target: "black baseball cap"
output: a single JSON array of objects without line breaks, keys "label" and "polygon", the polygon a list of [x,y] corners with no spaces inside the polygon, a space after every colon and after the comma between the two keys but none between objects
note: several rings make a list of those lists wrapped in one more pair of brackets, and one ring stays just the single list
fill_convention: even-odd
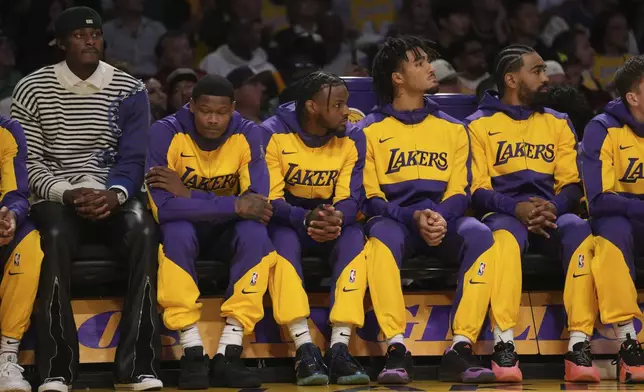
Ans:
[{"label": "black baseball cap", "polygon": [[180,82],[185,81],[191,81],[197,84],[199,78],[195,71],[189,68],[179,68],[175,70],[167,77],[166,82],[167,92],[171,93],[174,88],[174,86]]},{"label": "black baseball cap", "polygon": [[236,90],[246,84],[256,82],[261,82],[267,85],[271,82],[272,76],[272,71],[267,71],[259,72],[254,68],[248,65],[244,65],[236,68],[229,73],[226,77]]},{"label": "black baseball cap", "polygon": [[[96,11],[88,7],[81,6],[77,7],[72,7],[63,11],[54,23],[54,31],[56,39],[61,39],[65,37],[75,30],[85,28],[89,28],[102,29],[102,20],[100,16]],[[55,40],[49,43],[51,46],[55,45]]]}]

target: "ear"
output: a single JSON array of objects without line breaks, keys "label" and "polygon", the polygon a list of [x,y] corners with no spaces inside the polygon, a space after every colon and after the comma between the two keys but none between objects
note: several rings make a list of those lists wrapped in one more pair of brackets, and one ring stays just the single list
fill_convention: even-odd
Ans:
[{"label": "ear", "polygon": [[632,92],[628,92],[625,96],[626,101],[629,106],[638,107],[639,105],[639,100],[636,93]]},{"label": "ear", "polygon": [[313,115],[316,114],[317,110],[317,106],[313,100],[307,100],[305,103],[305,107],[307,112],[309,115]]},{"label": "ear", "polygon": [[192,114],[196,113],[195,112],[195,104],[192,98],[190,98],[189,101],[189,109]]},{"label": "ear", "polygon": [[513,73],[506,73],[504,77],[504,81],[506,86],[509,88],[515,89],[518,85],[518,81],[516,75]]},{"label": "ear", "polygon": [[231,113],[235,111],[236,109],[236,101],[233,101],[231,107]]},{"label": "ear", "polygon": [[404,76],[399,72],[393,72],[391,78],[392,78],[392,82],[394,86],[404,83]]}]

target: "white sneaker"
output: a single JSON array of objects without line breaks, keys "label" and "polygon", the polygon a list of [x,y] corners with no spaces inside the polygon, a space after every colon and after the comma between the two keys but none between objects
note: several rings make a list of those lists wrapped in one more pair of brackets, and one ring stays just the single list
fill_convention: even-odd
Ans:
[{"label": "white sneaker", "polygon": [[116,390],[141,391],[161,390],[163,387],[163,382],[152,375],[139,375],[133,380],[129,383],[118,383],[114,385]]},{"label": "white sneaker", "polygon": [[43,383],[38,387],[38,392],[68,392],[72,390],[72,386],[66,383],[66,380],[62,377],[56,377],[50,378],[45,379]]},{"label": "white sneaker", "polygon": [[31,385],[23,378],[22,372],[25,370],[17,364],[17,356],[13,355],[10,358],[15,360],[15,362],[11,360],[4,361],[0,361],[0,392],[31,392]]}]

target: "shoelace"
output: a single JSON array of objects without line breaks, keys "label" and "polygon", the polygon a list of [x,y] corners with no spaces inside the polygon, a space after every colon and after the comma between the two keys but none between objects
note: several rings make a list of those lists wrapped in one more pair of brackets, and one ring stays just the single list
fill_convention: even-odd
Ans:
[{"label": "shoelace", "polygon": [[347,351],[342,350],[338,353],[336,358],[342,360],[351,364],[356,368],[360,368],[361,367],[359,363],[354,357],[350,355],[348,351]]},{"label": "shoelace", "polygon": [[60,382],[61,383],[66,384],[66,379],[65,381],[64,377],[53,377],[51,378],[46,378],[44,381],[44,383],[56,382]]},{"label": "shoelace", "polygon": [[1,365],[0,366],[0,375],[5,376],[10,376],[15,375],[11,373],[17,372],[21,374],[25,370],[21,366],[15,363],[11,362],[6,362]]},{"label": "shoelace", "polygon": [[156,379],[156,377],[154,375],[142,374],[138,376],[139,381],[144,381],[150,379]]},{"label": "shoelace", "polygon": [[[630,334],[627,334],[627,340],[622,345],[622,347],[626,347],[626,353],[628,354],[629,358],[630,365],[635,365],[637,366],[644,365],[644,350],[641,343],[630,338]],[[618,359],[612,360],[612,364],[616,364]]]},{"label": "shoelace", "polygon": [[592,358],[591,347],[589,344],[585,344],[581,351],[571,351],[571,355],[575,360],[575,362],[583,366],[589,367],[592,366]]},{"label": "shoelace", "polygon": [[514,366],[515,362],[516,355],[514,351],[513,346],[509,343],[500,342],[501,348],[503,349],[497,352],[499,357],[499,361],[500,361],[499,365],[506,367]]},{"label": "shoelace", "polygon": [[388,369],[396,369],[404,367],[405,353],[399,350],[393,350],[387,353],[387,359],[385,367]]}]

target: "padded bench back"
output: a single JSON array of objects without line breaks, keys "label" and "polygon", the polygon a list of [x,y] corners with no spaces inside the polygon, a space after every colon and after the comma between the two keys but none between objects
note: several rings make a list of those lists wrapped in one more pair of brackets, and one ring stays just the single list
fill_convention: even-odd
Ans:
[{"label": "padded bench back", "polygon": [[[353,109],[351,121],[356,121],[370,112],[377,103],[377,99],[374,90],[373,92],[372,78],[368,77],[343,77],[347,84],[350,93],[349,106]],[[476,96],[472,96],[459,94],[435,94],[430,98],[440,105],[441,110],[458,119],[463,120],[475,111],[478,104],[478,100]]]}]

